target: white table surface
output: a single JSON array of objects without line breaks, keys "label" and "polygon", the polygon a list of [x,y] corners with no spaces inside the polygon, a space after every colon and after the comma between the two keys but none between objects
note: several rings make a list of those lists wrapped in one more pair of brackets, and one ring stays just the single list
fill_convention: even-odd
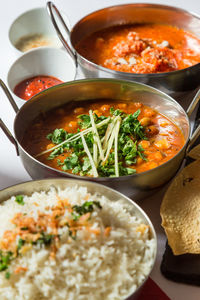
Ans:
[{"label": "white table surface", "polygon": [[[166,187],[161,190],[161,191],[139,203],[149,216],[155,226],[158,238],[158,253],[156,263],[151,276],[155,281],[165,292],[172,300],[196,300],[200,299],[200,288],[188,285],[175,283],[164,278],[160,272],[160,265],[165,246],[166,238],[160,224],[161,221],[159,211],[161,201]],[[17,58],[16,54],[10,44],[8,38],[8,30],[10,25],[17,16],[27,10],[36,7],[40,7],[46,4],[46,0],[0,0],[1,7],[0,8],[0,77],[6,84],[7,73],[11,65]],[[32,180],[26,172],[22,165],[20,158],[16,154],[15,148],[8,140],[0,129],[0,189],[25,181]],[[135,2],[135,1],[113,0],[54,0],[54,2],[59,8],[63,10],[68,17],[72,26],[81,18],[92,11],[111,5]],[[13,131],[13,123],[15,116],[14,112],[2,90],[0,90],[0,116],[9,128],[12,133]],[[200,14],[200,0],[168,0],[167,2],[163,0],[159,1],[154,0],[148,1],[141,1],[137,1],[143,3],[145,2],[166,4],[176,6]]]}]

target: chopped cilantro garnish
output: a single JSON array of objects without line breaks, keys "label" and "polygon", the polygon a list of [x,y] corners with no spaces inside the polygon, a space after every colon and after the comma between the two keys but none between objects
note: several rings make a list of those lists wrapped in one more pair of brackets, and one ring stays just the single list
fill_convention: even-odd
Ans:
[{"label": "chopped cilantro garnish", "polygon": [[17,248],[18,253],[19,251],[25,243],[25,240],[24,240],[20,238],[19,237]]},{"label": "chopped cilantro garnish", "polygon": [[50,160],[54,159],[54,158],[63,153],[63,147],[59,147],[59,148],[54,149],[48,157],[47,159]]},{"label": "chopped cilantro garnish", "polygon": [[8,279],[9,279],[11,275],[10,272],[7,271],[5,274],[5,278]]},{"label": "chopped cilantro garnish", "polygon": [[85,171],[87,171],[91,169],[91,166],[90,161],[88,157],[84,157],[83,160],[84,161],[82,166],[82,170]]},{"label": "chopped cilantro garnish", "polygon": [[73,235],[73,233],[70,229],[69,231],[69,236],[74,240],[76,240],[76,231]]},{"label": "chopped cilantro garnish", "polygon": [[144,129],[139,120],[137,119],[140,113],[140,110],[137,110],[134,114],[130,114],[126,116],[123,120],[120,128],[120,132],[128,134],[134,138],[134,139],[139,140],[137,139],[142,139],[145,137],[144,130]]},{"label": "chopped cilantro garnish", "polygon": [[2,249],[1,251],[0,249],[0,272],[1,272],[7,269],[12,259],[13,253],[10,251],[3,253]]},{"label": "chopped cilantro garnish", "polygon": [[59,166],[63,166],[64,162],[63,162],[59,159],[57,159],[57,165]]},{"label": "chopped cilantro garnish", "polygon": [[66,139],[66,132],[65,130],[61,128],[62,129],[55,129],[54,132],[47,135],[47,139],[51,140],[54,144],[58,144],[62,142]]},{"label": "chopped cilantro garnish", "polygon": [[89,212],[93,212],[94,208],[94,206],[98,207],[100,210],[102,207],[98,201],[86,201],[83,205],[79,206],[80,205],[76,205],[71,208],[73,209],[72,216],[73,216],[73,220],[77,221],[80,217],[81,216]]},{"label": "chopped cilantro garnish", "polygon": [[45,234],[47,233],[42,232],[40,238],[33,242],[31,243],[34,245],[40,244],[40,245],[44,244],[45,245],[50,245],[54,236],[55,235],[49,234]]},{"label": "chopped cilantro garnish", "polygon": [[25,231],[28,230],[28,227],[23,227],[19,229]]},{"label": "chopped cilantro garnish", "polygon": [[76,153],[73,153],[72,155],[68,157],[64,160],[64,164],[62,168],[65,172],[67,170],[71,170],[75,167],[77,167],[79,160],[79,159]]},{"label": "chopped cilantro garnish", "polygon": [[71,214],[73,218],[74,221],[77,221],[80,217],[80,215],[76,215],[73,211]]},{"label": "chopped cilantro garnish", "polygon": [[23,199],[24,199],[24,196],[22,195],[19,195],[15,196],[15,201],[20,205],[24,205],[25,203]]},{"label": "chopped cilantro garnish", "polygon": [[[56,144],[63,143],[53,150],[47,159],[53,159],[58,155],[63,154],[67,151],[70,154],[62,161],[57,158],[57,165],[64,171],[83,176],[88,175],[107,177],[129,175],[136,172],[134,166],[137,162],[138,157],[147,160],[144,154],[144,149],[139,144],[140,140],[147,139],[145,135],[145,128],[143,127],[138,119],[141,111],[138,109],[134,114],[125,114],[122,110],[111,107],[110,110],[111,117],[99,116],[93,112],[92,117],[87,114],[82,114],[77,117],[80,128],[78,128],[77,133],[68,133],[63,129],[55,129],[53,133],[50,134],[46,137]],[[105,156],[110,140],[112,140],[111,146],[104,162],[103,160],[102,149],[99,148],[104,147],[104,154]],[[81,139],[80,131],[84,132],[84,138],[85,142]],[[108,125],[112,122],[110,132]],[[116,126],[117,122],[119,127],[116,133]],[[103,124],[98,127],[99,122],[103,122]],[[118,142],[116,147],[116,141],[114,142],[116,137]],[[107,138],[105,145],[104,143],[104,139]],[[114,133],[114,137],[111,138],[112,133]],[[91,121],[93,116],[94,121]],[[93,146],[96,142],[96,147]]]},{"label": "chopped cilantro garnish", "polygon": [[79,115],[78,118],[79,119],[81,120],[77,123],[82,127],[80,128],[85,129],[91,126],[90,119],[89,115],[83,114],[81,115]]},{"label": "chopped cilantro garnish", "polygon": [[80,165],[78,165],[74,167],[72,171],[73,174],[77,174],[81,172],[82,169]]},{"label": "chopped cilantro garnish", "polygon": [[110,109],[110,113],[114,116],[123,116],[124,114],[122,110],[118,109],[115,110],[112,106]]}]

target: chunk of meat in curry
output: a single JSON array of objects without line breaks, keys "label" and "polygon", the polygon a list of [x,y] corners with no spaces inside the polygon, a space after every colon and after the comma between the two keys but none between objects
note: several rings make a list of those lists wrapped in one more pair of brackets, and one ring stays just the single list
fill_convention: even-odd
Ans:
[{"label": "chunk of meat in curry", "polygon": [[126,25],[111,27],[94,33],[82,39],[76,46],[78,52],[89,60],[104,67],[118,71],[134,73],[155,73],[175,71],[189,67],[198,63],[200,63],[200,39],[195,36],[191,33],[173,26],[161,24],[142,24],[140,25]]}]

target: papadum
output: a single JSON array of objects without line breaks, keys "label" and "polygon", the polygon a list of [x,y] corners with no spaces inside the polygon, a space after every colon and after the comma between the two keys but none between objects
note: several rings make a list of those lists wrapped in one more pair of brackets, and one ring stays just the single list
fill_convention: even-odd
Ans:
[{"label": "papadum", "polygon": [[200,160],[196,160],[196,161],[190,164],[186,167],[177,175],[168,189],[164,197],[162,202],[160,211],[162,219],[162,226],[164,227],[168,240],[168,242],[173,251],[174,255],[178,255],[188,253],[196,254],[200,254]]}]

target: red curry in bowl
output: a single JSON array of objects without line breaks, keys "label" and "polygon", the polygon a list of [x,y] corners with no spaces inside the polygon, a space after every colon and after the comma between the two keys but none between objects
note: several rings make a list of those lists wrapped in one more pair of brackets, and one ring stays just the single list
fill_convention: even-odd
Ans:
[{"label": "red curry in bowl", "polygon": [[94,33],[82,39],[75,47],[78,52],[84,57],[90,61],[107,68],[118,71],[143,74],[146,73],[158,73],[174,71],[186,68],[194,65],[200,62],[200,39],[191,33],[173,26],[162,24],[142,24],[136,25],[123,25],[107,28]]},{"label": "red curry in bowl", "polygon": [[48,112],[34,120],[27,130],[22,142],[23,147],[34,157],[45,164],[56,169],[74,174],[83,176],[104,177],[115,177],[143,172],[154,168],[166,162],[177,154],[184,145],[185,141],[181,130],[170,120],[165,116],[153,109],[140,103],[134,102],[118,102],[114,100],[104,100],[94,101],[84,101],[68,104]]},{"label": "red curry in bowl", "polygon": [[17,84],[14,89],[14,93],[19,97],[25,100],[28,100],[35,95],[40,92],[46,89],[64,82],[57,78],[52,76],[42,75],[40,75],[29,78],[28,78]]}]

